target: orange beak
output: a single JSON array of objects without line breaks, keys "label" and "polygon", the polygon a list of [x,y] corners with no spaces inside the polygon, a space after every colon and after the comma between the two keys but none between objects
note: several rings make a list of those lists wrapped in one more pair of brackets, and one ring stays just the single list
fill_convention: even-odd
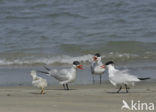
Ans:
[{"label": "orange beak", "polygon": [[93,60],[96,61],[97,59],[96,55],[95,57],[94,55]]},{"label": "orange beak", "polygon": [[77,68],[82,69],[83,69],[83,65],[77,65]]},{"label": "orange beak", "polygon": [[102,65],[101,68],[105,68],[105,65]]}]

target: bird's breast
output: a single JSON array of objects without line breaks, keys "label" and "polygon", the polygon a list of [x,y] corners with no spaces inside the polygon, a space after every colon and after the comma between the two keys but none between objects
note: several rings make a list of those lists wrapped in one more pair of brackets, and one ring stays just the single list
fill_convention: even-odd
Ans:
[{"label": "bird's breast", "polygon": [[72,72],[69,76],[71,82],[74,82],[72,81],[76,80],[76,76],[77,76],[76,72]]},{"label": "bird's breast", "polygon": [[94,73],[96,74],[100,74],[104,73],[105,69],[98,66],[94,68]]}]

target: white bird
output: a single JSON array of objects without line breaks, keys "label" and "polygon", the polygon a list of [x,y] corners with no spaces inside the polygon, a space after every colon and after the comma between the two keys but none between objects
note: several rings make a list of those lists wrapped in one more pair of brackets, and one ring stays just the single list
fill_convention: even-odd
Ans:
[{"label": "white bird", "polygon": [[133,85],[134,87],[135,82],[140,82],[142,80],[150,79],[149,77],[145,78],[139,78],[127,72],[129,71],[125,70],[119,70],[114,67],[114,62],[112,61],[110,61],[104,64],[108,67],[106,68],[108,68],[109,80],[114,86],[119,86],[119,90],[116,92],[119,93],[122,88],[123,84],[125,86],[126,90],[127,94],[128,93],[128,89],[129,89],[128,85]]},{"label": "white bird", "polygon": [[82,69],[84,69],[81,67],[83,67],[78,61],[74,61],[72,67],[69,69],[63,69],[59,71],[56,69],[50,70],[52,69],[50,69],[45,66],[44,67],[47,71],[48,72],[42,71],[37,71],[43,73],[49,76],[53,77],[60,82],[58,83],[62,85],[63,85],[64,89],[69,90],[68,83],[71,83],[75,81],[77,73],[77,68]]},{"label": "white bird", "polygon": [[37,75],[36,71],[32,70],[31,73],[32,79],[33,77],[32,84],[33,86],[41,89],[41,94],[45,94],[45,88],[47,87],[47,83],[46,79],[43,78],[38,76]]},{"label": "white bird", "polygon": [[105,70],[105,66],[103,64],[101,60],[101,57],[99,53],[97,53],[93,56],[93,60],[91,64],[91,70],[93,85],[95,83],[94,76],[95,75],[99,75],[100,79],[100,83],[101,85],[102,75],[103,75]]}]

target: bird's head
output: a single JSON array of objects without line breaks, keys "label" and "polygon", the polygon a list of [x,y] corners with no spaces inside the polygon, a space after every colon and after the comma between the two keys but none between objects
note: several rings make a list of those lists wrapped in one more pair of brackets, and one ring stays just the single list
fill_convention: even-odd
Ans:
[{"label": "bird's head", "polygon": [[101,60],[101,57],[99,53],[97,53],[93,56],[93,60],[96,61]]},{"label": "bird's head", "polygon": [[112,66],[114,66],[114,62],[113,61],[109,61],[105,63],[106,68],[107,67]]},{"label": "bird's head", "polygon": [[30,75],[33,77],[37,77],[35,76],[37,75],[35,70],[32,70]]},{"label": "bird's head", "polygon": [[73,65],[75,69],[76,68],[83,69],[83,65],[81,65],[79,61],[73,61]]}]

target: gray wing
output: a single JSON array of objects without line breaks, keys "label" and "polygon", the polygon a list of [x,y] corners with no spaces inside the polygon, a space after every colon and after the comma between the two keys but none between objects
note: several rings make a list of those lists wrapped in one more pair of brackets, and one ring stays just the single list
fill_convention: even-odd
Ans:
[{"label": "gray wing", "polygon": [[53,77],[54,77],[58,80],[60,81],[64,81],[69,79],[68,75],[67,75],[69,71],[67,69],[63,69],[63,70],[57,72],[57,74],[54,74]]},{"label": "gray wing", "polygon": [[116,71],[116,73],[114,74],[116,74],[114,78],[118,79],[119,82],[128,82],[135,81],[139,81],[139,79],[135,76],[127,72],[127,70],[125,71],[126,70],[118,71],[120,70]]},{"label": "gray wing", "polygon": [[123,70],[120,70],[121,73],[129,73],[129,70],[127,69]]}]

